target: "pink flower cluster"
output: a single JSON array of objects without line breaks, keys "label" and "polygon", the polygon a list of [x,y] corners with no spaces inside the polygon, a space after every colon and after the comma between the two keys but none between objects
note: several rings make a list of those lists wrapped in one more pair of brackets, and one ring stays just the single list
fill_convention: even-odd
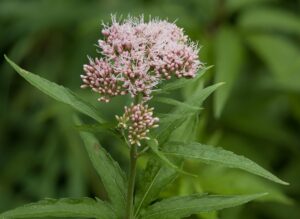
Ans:
[{"label": "pink flower cluster", "polygon": [[111,97],[118,95],[124,95],[128,93],[133,97],[140,94],[144,97],[143,100],[146,101],[151,98],[151,92],[156,85],[163,79],[171,79],[171,76],[193,78],[201,65],[198,59],[198,49],[196,45],[189,42],[188,37],[184,34],[183,30],[174,24],[166,21],[156,20],[152,20],[147,23],[144,22],[143,18],[128,18],[122,22],[118,22],[113,17],[111,26],[104,25],[102,32],[104,39],[98,41],[98,45],[103,58],[90,59],[88,64],[84,65],[84,70],[85,74],[81,75],[83,82],[82,87],[89,87],[101,95],[100,101],[108,102]]},{"label": "pink flower cluster", "polygon": [[144,105],[140,104],[134,105],[133,104],[129,107],[125,106],[125,113],[121,116],[116,116],[116,120],[117,119],[119,123],[119,127],[128,132],[127,134],[128,138],[130,144],[136,144],[140,146],[141,145],[140,141],[144,139],[149,139],[147,135],[151,128],[153,128],[158,127],[158,123],[159,119],[157,117],[153,117],[153,108],[148,108],[148,105]]}]

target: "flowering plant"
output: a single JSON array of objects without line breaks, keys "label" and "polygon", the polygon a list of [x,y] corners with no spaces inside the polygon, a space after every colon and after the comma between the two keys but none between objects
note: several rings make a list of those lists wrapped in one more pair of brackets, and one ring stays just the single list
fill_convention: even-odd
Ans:
[{"label": "flowering plant", "polygon": [[[102,33],[104,38],[98,41],[101,57],[89,58],[89,63],[83,66],[84,73],[81,77],[83,83],[82,88],[90,88],[101,96],[97,100],[108,103],[115,96],[128,96],[130,104],[125,106],[123,116],[116,115],[117,125],[113,128],[103,125],[107,123],[114,123],[114,121],[107,122],[92,105],[83,100],[69,90],[21,68],[6,57],[9,64],[23,77],[30,83],[51,97],[70,106],[80,112],[92,118],[109,131],[121,138],[123,143],[129,147],[130,161],[128,177],[120,167],[105,150],[94,136],[86,130],[80,130],[80,134],[92,163],[100,177],[107,193],[108,201],[103,201],[98,198],[60,199],[47,199],[2,213],[0,218],[26,218],[50,216],[55,217],[74,217],[116,219],[130,219],[137,218],[146,219],[181,218],[207,211],[214,211],[246,203],[266,194],[237,195],[233,196],[211,195],[203,193],[159,199],[159,193],[180,174],[194,176],[182,168],[184,160],[191,159],[207,163],[214,163],[227,167],[240,169],[281,184],[287,184],[249,159],[226,150],[186,139],[180,139],[172,137],[175,131],[179,130],[189,118],[198,118],[202,103],[220,84],[202,88],[199,82],[203,73],[207,70],[199,60],[198,56],[199,50],[197,45],[192,42],[176,24],[156,19],[146,22],[141,18],[129,18],[120,22],[113,18],[112,23],[103,26]],[[182,102],[162,95],[186,86],[196,87],[191,94]],[[151,106],[152,100],[157,100],[173,106],[172,110],[166,115],[159,116]],[[145,153],[149,154],[148,161],[145,169],[141,172],[137,164],[138,159]],[[83,125],[79,117],[75,115],[75,122],[78,127]],[[193,132],[189,126],[184,132]],[[137,171],[141,174],[136,178]]]}]

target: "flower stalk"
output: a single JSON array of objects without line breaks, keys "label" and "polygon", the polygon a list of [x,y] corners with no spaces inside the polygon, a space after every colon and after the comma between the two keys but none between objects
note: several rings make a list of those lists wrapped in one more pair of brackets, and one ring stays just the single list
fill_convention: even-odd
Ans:
[{"label": "flower stalk", "polygon": [[130,169],[128,187],[127,200],[126,215],[126,219],[133,219],[134,211],[134,191],[135,185],[136,171],[137,157],[138,159],[137,150],[137,144],[136,146],[135,144],[131,146],[130,151]]}]

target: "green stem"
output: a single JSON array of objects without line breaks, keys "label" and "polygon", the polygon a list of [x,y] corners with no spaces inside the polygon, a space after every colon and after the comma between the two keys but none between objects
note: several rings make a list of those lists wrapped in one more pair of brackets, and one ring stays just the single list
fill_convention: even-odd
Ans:
[{"label": "green stem", "polygon": [[[134,219],[134,193],[135,185],[136,171],[136,167],[138,155],[137,150],[137,145],[135,144],[133,145],[129,145],[130,147],[130,169],[128,187],[127,198],[126,215],[126,219]],[[139,96],[136,96],[134,100],[134,103],[135,105],[139,103]]]},{"label": "green stem", "polygon": [[136,172],[137,154],[137,147],[136,145],[132,145],[130,151],[130,170],[128,188],[127,199],[126,218],[127,219],[133,219],[134,207],[133,202],[135,182]]}]

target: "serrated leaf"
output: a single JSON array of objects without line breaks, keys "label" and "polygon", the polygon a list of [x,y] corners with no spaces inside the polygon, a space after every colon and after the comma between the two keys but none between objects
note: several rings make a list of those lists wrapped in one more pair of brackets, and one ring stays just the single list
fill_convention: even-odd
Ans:
[{"label": "serrated leaf", "polygon": [[236,80],[241,69],[243,62],[243,46],[241,40],[236,31],[229,27],[222,27],[218,33],[216,40],[216,46],[215,50],[216,58],[216,71],[215,82],[224,82],[227,84],[215,92],[215,99],[214,97],[215,108],[214,112],[216,117],[220,116]]},{"label": "serrated leaf", "polygon": [[202,212],[206,212],[213,211],[236,206],[243,204],[266,195],[265,193],[261,194],[246,195],[234,196],[228,196],[206,195],[198,195],[182,196],[165,199],[150,206],[142,216],[142,219],[167,219],[188,217],[188,216]]},{"label": "serrated leaf", "polygon": [[286,89],[294,91],[299,91],[300,89],[299,85],[300,77],[299,71],[300,67],[300,48],[286,38],[265,34],[255,34],[247,38],[247,41],[253,49],[258,55],[266,64],[269,68],[273,74],[276,81],[280,86]]},{"label": "serrated leaf", "polygon": [[176,79],[175,81],[171,82],[169,82],[161,88],[154,91],[154,94],[167,93],[170,91],[174,90],[179,89],[186,86],[190,83],[191,83],[204,75],[206,71],[210,69],[213,66],[209,66],[200,70],[197,74],[195,78],[191,79],[182,78],[180,79]]},{"label": "serrated leaf", "polygon": [[45,199],[35,203],[28,204],[6,212],[1,214],[0,215],[0,219],[21,218],[49,217],[73,217],[108,219],[117,218],[111,206],[104,202],[100,201],[96,201],[90,198],[64,198],[62,199]]},{"label": "serrated leaf", "polygon": [[260,30],[264,31],[269,30],[273,30],[284,31],[284,32],[300,34],[300,17],[288,11],[277,8],[253,8],[255,9],[247,10],[242,13],[238,20],[238,25],[243,28],[248,29]]},{"label": "serrated leaf", "polygon": [[177,156],[182,158],[189,159],[193,159],[201,161],[210,164],[219,164],[228,167],[241,169],[251,173],[265,178],[280,184],[287,185],[289,184],[283,181],[257,164],[249,159],[245,157],[238,155],[234,154],[233,152],[222,149],[222,148],[205,145],[195,142],[186,143],[178,142],[168,142],[165,147],[161,150],[167,155]]},{"label": "serrated leaf", "polygon": [[[87,132],[80,132],[80,135],[83,141],[87,151],[90,159],[94,167],[101,179],[107,193],[108,197],[111,202],[113,207],[116,211],[119,216],[122,217],[124,213],[126,205],[126,193],[127,183],[126,179],[125,174],[121,169],[117,162],[113,160],[113,159],[105,150],[99,143],[97,139],[91,134]],[[81,124],[79,120],[75,118],[76,124],[80,125]]]},{"label": "serrated leaf", "polygon": [[96,109],[91,105],[80,98],[74,93],[70,90],[53,82],[51,82],[35,74],[29,72],[23,69],[17,65],[6,56],[5,57],[6,61],[12,66],[17,73],[18,73],[26,80],[32,85],[41,91],[54,99],[58,101],[66,104],[70,106],[80,112],[96,120],[98,122],[103,124],[104,120],[99,114],[98,110]]}]

